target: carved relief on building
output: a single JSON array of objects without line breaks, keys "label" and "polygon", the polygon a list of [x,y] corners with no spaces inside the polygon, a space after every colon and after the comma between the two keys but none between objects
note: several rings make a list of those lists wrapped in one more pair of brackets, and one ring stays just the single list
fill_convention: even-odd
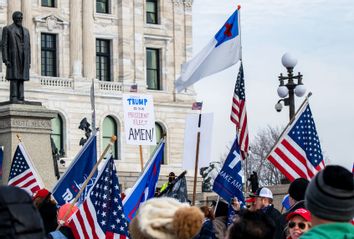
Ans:
[{"label": "carved relief on building", "polygon": [[67,27],[69,23],[63,19],[59,17],[52,14],[44,16],[38,16],[34,18],[35,26],[36,24],[36,29],[41,28],[41,29],[45,28],[49,31],[59,30],[63,30]]},{"label": "carved relief on building", "polygon": [[193,1],[194,0],[172,0],[172,3],[176,5],[174,6],[183,6],[183,5],[188,8],[192,7]]}]

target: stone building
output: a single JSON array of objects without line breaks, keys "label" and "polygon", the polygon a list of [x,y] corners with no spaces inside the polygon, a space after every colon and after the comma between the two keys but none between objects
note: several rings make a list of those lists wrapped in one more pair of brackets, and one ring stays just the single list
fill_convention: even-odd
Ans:
[{"label": "stone building", "polygon": [[[57,147],[63,154],[63,158],[68,165],[80,149],[79,142],[84,135],[83,131],[78,128],[80,121],[85,117],[91,122],[90,90],[93,78],[95,93],[96,125],[100,130],[97,144],[99,155],[113,133],[119,137],[113,149],[118,171],[124,176],[136,175],[140,172],[139,147],[125,144],[122,98],[123,92],[129,92],[132,85],[137,85],[138,93],[153,95],[155,106],[156,130],[158,137],[166,133],[166,150],[161,171],[161,175],[167,175],[169,171],[181,172],[181,163],[183,155],[183,145],[185,117],[190,112],[195,93],[191,90],[176,94],[173,82],[180,73],[182,63],[191,57],[192,37],[192,0],[0,0],[0,28],[12,23],[12,13],[17,10],[24,12],[23,25],[29,29],[31,36],[31,80],[25,84],[25,99],[31,101],[41,101],[46,108],[58,111],[57,118],[52,120],[53,138]],[[9,100],[9,84],[5,79],[5,68],[2,64],[0,75],[0,101]],[[143,146],[143,157],[146,163],[154,147]],[[123,178],[123,186],[130,186],[127,179]]]}]

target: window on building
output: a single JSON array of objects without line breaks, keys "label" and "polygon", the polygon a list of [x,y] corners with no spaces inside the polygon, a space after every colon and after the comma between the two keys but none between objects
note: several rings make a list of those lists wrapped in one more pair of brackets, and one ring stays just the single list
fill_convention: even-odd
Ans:
[{"label": "window on building", "polygon": [[[113,117],[109,116],[108,116],[104,119],[103,124],[102,140],[102,144],[103,150],[108,145],[111,139],[112,135],[117,135],[118,133],[118,131],[117,124]],[[118,159],[118,143],[116,140],[111,149],[112,154],[114,159]]]},{"label": "window on building", "polygon": [[147,23],[152,24],[158,24],[158,0],[146,0],[146,19]]},{"label": "window on building", "polygon": [[[156,147],[160,141],[165,135],[166,137],[166,132],[163,127],[159,123],[155,123],[156,140],[156,146],[151,146],[150,149],[151,154],[153,153]],[[167,164],[166,159],[166,143],[165,145],[164,152],[162,162],[162,164]]]},{"label": "window on building", "polygon": [[109,12],[109,0],[96,0],[96,12],[99,13],[108,14]]},{"label": "window on building", "polygon": [[147,48],[146,51],[146,64],[147,68],[146,72],[147,84],[148,89],[153,90],[161,90],[160,77],[160,51],[159,49]]},{"label": "window on building", "polygon": [[111,80],[110,73],[110,64],[111,66],[110,57],[110,40],[97,39],[96,42],[96,78],[102,81],[109,81]]},{"label": "window on building", "polygon": [[58,113],[57,116],[53,119],[51,121],[52,127],[52,131],[51,136],[57,149],[59,154],[62,155],[64,152],[64,139],[63,122],[62,118]]},{"label": "window on building", "polygon": [[57,76],[57,50],[56,35],[54,34],[42,33],[41,36],[41,74],[44,76],[53,76],[53,77]]},{"label": "window on building", "polygon": [[41,5],[44,7],[55,7],[55,0],[41,0]]}]

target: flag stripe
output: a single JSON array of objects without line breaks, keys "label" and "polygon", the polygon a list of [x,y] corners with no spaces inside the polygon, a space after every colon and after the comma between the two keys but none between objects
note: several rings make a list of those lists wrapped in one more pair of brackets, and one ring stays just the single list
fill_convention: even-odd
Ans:
[{"label": "flag stripe", "polygon": [[297,178],[301,177],[309,180],[319,171],[325,166],[319,141],[312,116],[311,111],[307,102],[290,126],[285,131],[267,158],[270,162],[284,174],[288,179],[292,181]]},{"label": "flag stripe", "polygon": [[17,147],[13,157],[9,176],[8,185],[15,186],[23,189],[29,192],[34,193],[41,188],[41,181],[38,176],[21,142]]},{"label": "flag stripe", "polygon": [[28,182],[26,181],[31,180],[31,178],[33,175],[30,169],[28,169],[21,174],[10,180],[9,180],[8,184],[11,185],[16,186],[22,184],[24,182]]},{"label": "flag stripe", "polygon": [[238,140],[241,152],[242,158],[244,159],[247,157],[249,145],[249,137],[248,130],[247,113],[245,104],[246,100],[245,98],[244,79],[243,67],[241,62],[239,71],[235,85],[233,97],[232,101],[232,105],[230,117],[231,121],[236,125],[236,129],[238,136]]},{"label": "flag stripe", "polygon": [[266,158],[280,171],[291,181],[293,181],[295,179],[293,175],[289,173],[290,172],[283,168],[283,165],[279,164],[277,160],[271,155]]}]

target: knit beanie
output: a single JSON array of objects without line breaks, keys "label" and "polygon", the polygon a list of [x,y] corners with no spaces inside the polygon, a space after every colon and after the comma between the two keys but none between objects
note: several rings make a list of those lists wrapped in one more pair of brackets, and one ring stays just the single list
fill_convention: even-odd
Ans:
[{"label": "knit beanie", "polygon": [[297,178],[290,184],[288,192],[291,197],[295,200],[297,201],[301,201],[304,200],[307,187],[309,183],[309,182],[307,179],[303,178]]},{"label": "knit beanie", "polygon": [[129,226],[129,229],[132,239],[186,239],[193,238],[200,230],[203,222],[204,216],[198,207],[192,207],[186,203],[181,203],[174,198],[162,197],[160,198],[154,198],[147,201],[141,205],[135,217],[131,222]]},{"label": "knit beanie", "polygon": [[305,198],[305,205],[312,214],[321,219],[340,222],[348,222],[354,217],[354,181],[352,173],[340,166],[334,165],[330,165],[316,175],[311,181],[306,191]]}]

